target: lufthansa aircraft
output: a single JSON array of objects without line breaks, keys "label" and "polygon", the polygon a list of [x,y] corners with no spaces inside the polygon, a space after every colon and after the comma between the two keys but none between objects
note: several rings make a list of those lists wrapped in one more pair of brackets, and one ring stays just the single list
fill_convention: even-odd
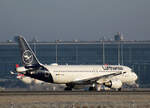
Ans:
[{"label": "lufthansa aircraft", "polygon": [[32,50],[27,42],[22,36],[19,36],[16,38],[19,43],[20,48],[21,52],[21,57],[23,66],[21,67],[17,67],[16,70],[17,73],[23,74],[26,76],[43,81],[50,83],[61,84],[65,84],[66,86],[65,90],[72,90],[72,89],[77,87],[78,86],[84,86],[88,85],[90,91],[91,90],[101,91],[101,86],[104,86],[110,88],[110,89],[121,90],[123,84],[127,84],[131,85],[132,84],[136,84],[135,82],[138,78],[134,71],[133,73],[132,70],[132,69],[126,66],[118,65],[47,65],[41,64]]}]

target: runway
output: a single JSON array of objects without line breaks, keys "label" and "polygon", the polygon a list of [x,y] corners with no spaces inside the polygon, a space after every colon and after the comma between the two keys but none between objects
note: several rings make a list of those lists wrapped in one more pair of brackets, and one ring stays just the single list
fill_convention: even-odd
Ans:
[{"label": "runway", "polygon": [[106,107],[113,108],[150,108],[150,91],[128,91],[116,92],[112,91],[102,92],[92,92],[76,91],[68,92],[70,91],[65,92],[63,91],[59,92],[55,91],[1,91],[0,94],[0,108],[43,108],[41,107],[48,108],[105,108],[103,107],[108,108]]},{"label": "runway", "polygon": [[114,91],[102,91],[98,92],[92,91],[88,92],[90,91],[1,91],[0,94],[0,96],[3,96],[8,95],[6,96],[13,95],[150,95],[150,91],[120,91],[122,92]]}]

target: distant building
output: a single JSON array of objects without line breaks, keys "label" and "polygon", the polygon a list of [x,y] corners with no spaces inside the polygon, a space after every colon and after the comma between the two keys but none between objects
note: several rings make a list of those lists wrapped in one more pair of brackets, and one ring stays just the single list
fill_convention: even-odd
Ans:
[{"label": "distant building", "polygon": [[124,39],[122,34],[120,33],[122,32],[116,32],[118,33],[114,36],[114,40],[117,41],[123,41]]}]

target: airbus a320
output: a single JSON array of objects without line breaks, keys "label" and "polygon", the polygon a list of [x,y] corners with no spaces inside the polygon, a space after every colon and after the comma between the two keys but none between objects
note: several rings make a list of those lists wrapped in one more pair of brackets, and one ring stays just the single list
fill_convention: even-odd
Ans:
[{"label": "airbus a320", "polygon": [[123,84],[131,85],[137,83],[135,83],[138,78],[138,77],[135,72],[132,72],[132,69],[126,66],[118,65],[45,65],[41,63],[40,63],[35,54],[30,47],[28,43],[22,36],[18,36],[17,39],[18,42],[20,47],[21,57],[23,66],[19,67],[16,68],[16,72],[35,79],[50,83],[60,84],[64,84],[66,85],[65,90],[71,90],[79,86],[84,86],[88,85],[88,90],[92,91],[93,90],[97,91],[101,91],[102,86],[109,87],[107,88],[118,90],[120,91],[122,87]]}]

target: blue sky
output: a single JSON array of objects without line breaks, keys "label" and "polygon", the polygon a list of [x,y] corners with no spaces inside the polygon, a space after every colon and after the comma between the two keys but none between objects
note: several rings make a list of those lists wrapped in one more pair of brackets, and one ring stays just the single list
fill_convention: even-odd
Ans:
[{"label": "blue sky", "polygon": [[20,34],[27,38],[27,40],[31,40],[34,36],[40,41],[52,41],[60,39],[61,40],[100,40],[104,35],[108,38],[112,38],[115,33],[119,31],[123,33],[126,40],[150,40],[150,8],[149,3],[150,5],[150,0],[23,0],[0,0],[0,41],[3,41],[11,39],[16,35]]}]

